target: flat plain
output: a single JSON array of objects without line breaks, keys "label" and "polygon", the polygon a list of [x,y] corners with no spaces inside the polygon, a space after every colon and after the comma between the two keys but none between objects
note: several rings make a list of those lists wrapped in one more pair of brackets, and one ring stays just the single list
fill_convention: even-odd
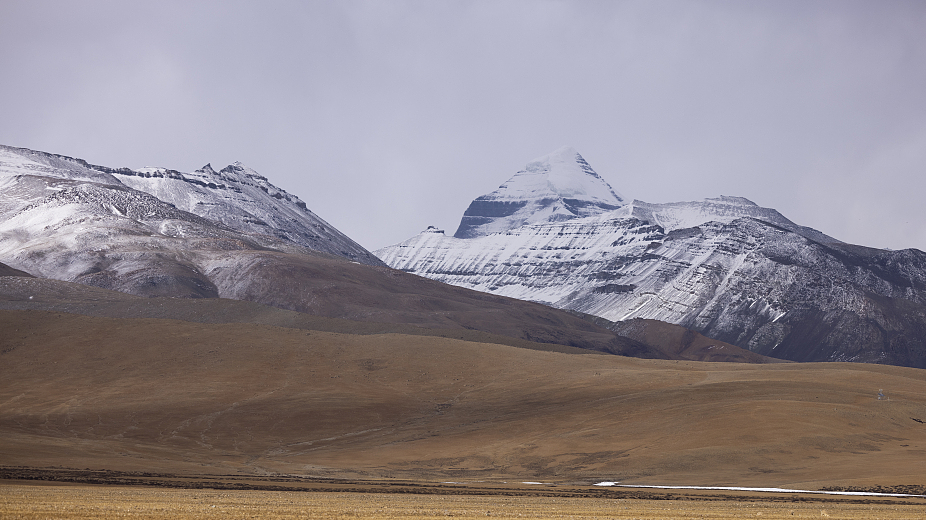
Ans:
[{"label": "flat plain", "polygon": [[923,504],[874,503],[857,503],[834,500],[823,502],[764,501],[753,497],[731,497],[725,500],[670,500],[616,499],[526,496],[409,494],[249,491],[187,490],[90,486],[0,484],[0,518],[30,520],[53,518],[89,518],[181,519],[240,518],[297,519],[313,518],[430,519],[453,517],[463,519],[487,518],[654,519],[719,519],[742,518],[781,519],[808,518],[854,519],[921,519],[926,511]]}]

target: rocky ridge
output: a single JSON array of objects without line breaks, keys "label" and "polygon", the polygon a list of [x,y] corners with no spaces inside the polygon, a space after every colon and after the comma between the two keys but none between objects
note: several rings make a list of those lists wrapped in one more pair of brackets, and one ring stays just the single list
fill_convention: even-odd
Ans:
[{"label": "rocky ridge", "polygon": [[[340,256],[368,265],[383,265],[380,261],[361,246],[313,213],[299,198],[273,185],[263,176],[240,163],[230,165],[217,172],[209,164],[191,174],[164,168],[113,168],[91,164],[81,159],[0,145],[0,182],[5,196],[0,208],[7,218],[13,218],[15,214],[33,211],[40,206],[60,208],[72,202],[96,204],[116,216],[127,216],[128,212],[145,218],[170,216],[170,220],[217,224],[225,229],[253,235],[262,235],[313,250]],[[17,230],[29,232],[20,216]]]}]

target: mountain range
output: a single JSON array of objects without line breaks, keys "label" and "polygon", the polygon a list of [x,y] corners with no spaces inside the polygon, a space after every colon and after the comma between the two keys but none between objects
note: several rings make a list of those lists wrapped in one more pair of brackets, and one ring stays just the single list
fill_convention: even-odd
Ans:
[{"label": "mountain range", "polygon": [[[299,479],[339,486],[337,479],[401,479],[434,481],[538,482],[590,489],[593,483],[786,486],[815,490],[823,486],[898,486],[921,491],[926,389],[921,369],[858,363],[788,363],[703,334],[683,309],[705,318],[719,308],[716,324],[788,325],[797,339],[800,325],[792,293],[819,307],[819,294],[833,296],[827,311],[869,325],[891,311],[883,332],[898,331],[898,352],[911,352],[921,318],[918,251],[888,252],[847,245],[789,221],[778,213],[736,198],[658,205],[625,200],[570,149],[533,162],[519,176],[469,208],[458,239],[432,229],[409,242],[435,245],[404,250],[430,257],[410,264],[450,269],[460,282],[481,280],[473,290],[390,267],[310,212],[300,201],[241,164],[186,173],[160,168],[109,168],[54,154],[3,146],[0,156],[0,478],[58,478],[61,468],[122,471],[208,486],[262,475],[285,486]],[[639,312],[609,313],[610,306],[639,296]],[[655,305],[640,287],[668,300]],[[652,309],[676,324],[649,318]],[[899,357],[881,356],[878,363],[903,362]],[[596,303],[599,307],[562,304],[568,301]],[[736,295],[749,300],[723,305]]]},{"label": "mountain range", "polygon": [[494,192],[473,200],[453,238],[433,227],[408,240],[374,252],[390,266],[458,286],[541,303],[598,317],[598,322],[619,331],[621,321],[643,318],[673,323],[760,354],[795,361],[846,361],[880,363],[926,368],[926,253],[915,249],[891,251],[846,244],[819,231],[793,223],[774,209],[761,207],[744,198],[727,196],[690,202],[656,204],[635,200],[626,203],[573,148],[565,147],[533,161]]},{"label": "mountain range", "polygon": [[[740,349],[693,351],[674,344],[651,344],[629,339],[578,316],[543,305],[460,288],[388,268],[380,260],[308,210],[302,202],[243,165],[234,164],[217,172],[207,165],[191,175],[163,168],[127,169],[96,166],[79,159],[19,148],[1,147],[0,160],[0,266],[50,280],[70,282],[151,298],[217,298],[249,301],[322,317],[455,331],[465,337],[485,339],[485,334],[504,336],[510,341],[529,341],[649,358],[767,362],[771,360]],[[78,312],[89,312],[85,303]]]},{"label": "mountain range", "polygon": [[926,254],[917,250],[888,251],[847,244],[740,197],[723,196],[699,201],[656,204],[627,199],[611,187],[575,150],[567,146],[533,161],[497,189],[472,201],[453,238],[433,227],[405,242],[371,253],[310,211],[305,203],[239,162],[216,171],[209,164],[190,174],[164,168],[111,168],[60,155],[6,146],[0,147],[0,263],[32,275],[150,297],[224,298],[251,301],[320,316],[500,333],[516,338],[647,357],[672,358],[685,350],[678,345],[648,345],[625,336],[628,319],[660,329],[673,325],[742,351],[732,358],[870,362],[926,368]]}]

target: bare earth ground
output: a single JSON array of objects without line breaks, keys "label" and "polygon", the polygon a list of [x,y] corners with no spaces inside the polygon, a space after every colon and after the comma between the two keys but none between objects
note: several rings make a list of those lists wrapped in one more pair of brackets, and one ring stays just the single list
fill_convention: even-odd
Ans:
[{"label": "bare earth ground", "polygon": [[585,498],[548,496],[500,495],[402,494],[347,492],[309,492],[197,490],[171,490],[109,486],[26,485],[5,483],[0,485],[0,519],[87,518],[184,519],[232,518],[288,519],[293,518],[363,518],[382,519],[411,518],[420,519],[453,517],[468,519],[493,517],[530,519],[535,518],[720,519],[733,518],[791,519],[796,518],[867,519],[921,519],[926,512],[923,505],[884,503],[764,501],[755,497],[729,497],[725,500],[695,497],[682,500],[655,500],[616,498]]}]

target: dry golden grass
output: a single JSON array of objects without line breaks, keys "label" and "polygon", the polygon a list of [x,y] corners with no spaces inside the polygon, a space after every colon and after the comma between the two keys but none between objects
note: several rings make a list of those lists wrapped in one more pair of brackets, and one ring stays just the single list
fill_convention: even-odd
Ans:
[{"label": "dry golden grass", "polygon": [[247,491],[177,490],[115,487],[38,485],[0,485],[0,519],[93,518],[169,519],[246,518],[278,519],[301,518],[319,518],[423,519],[451,517],[465,519],[494,517],[528,519],[534,518],[707,519],[743,518],[780,519],[808,518],[853,519],[901,519],[924,518],[926,510],[922,505],[830,503],[791,503],[787,502],[659,500],[483,496]]}]

